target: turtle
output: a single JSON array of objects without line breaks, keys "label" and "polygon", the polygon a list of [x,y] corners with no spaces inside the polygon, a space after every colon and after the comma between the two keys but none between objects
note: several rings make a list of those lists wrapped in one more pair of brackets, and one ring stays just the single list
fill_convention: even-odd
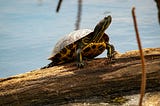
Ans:
[{"label": "turtle", "polygon": [[109,14],[109,16],[105,17],[95,26],[94,30],[86,29],[82,29],[74,31],[68,34],[59,40],[56,44],[53,50],[51,56],[47,59],[53,61],[46,66],[41,69],[52,67],[56,65],[58,65],[70,62],[77,61],[77,67],[79,68],[83,68],[85,64],[84,64],[83,60],[86,59],[92,59],[97,56],[101,54],[106,48],[107,50],[107,57],[111,60],[114,56],[115,49],[113,45],[109,43],[109,37],[105,32],[105,31],[108,27],[110,24],[112,20],[112,18]]}]

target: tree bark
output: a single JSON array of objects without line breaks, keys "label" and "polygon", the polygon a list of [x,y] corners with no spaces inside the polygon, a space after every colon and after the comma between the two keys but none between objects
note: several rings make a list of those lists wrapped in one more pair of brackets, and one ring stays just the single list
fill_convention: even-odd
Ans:
[{"label": "tree bark", "polygon": [[[77,101],[85,100],[85,99],[97,97],[103,99],[101,100],[106,100],[113,97],[117,96],[121,96],[133,94],[136,94],[140,92],[141,74],[141,66],[140,57],[138,56],[139,52],[137,51],[131,51],[123,54],[117,54],[115,60],[111,62],[106,58],[99,58],[92,60],[85,60],[86,66],[82,69],[78,69],[75,64],[75,62],[62,65],[56,66],[46,69],[39,70],[41,69],[34,70],[30,72],[8,78],[0,79],[0,106],[7,105],[13,106],[18,105],[24,106],[55,105],[59,105]],[[144,53],[145,57],[147,73],[147,82],[146,91],[149,92],[156,91],[160,91],[160,48],[151,48],[149,49],[144,49]]]}]

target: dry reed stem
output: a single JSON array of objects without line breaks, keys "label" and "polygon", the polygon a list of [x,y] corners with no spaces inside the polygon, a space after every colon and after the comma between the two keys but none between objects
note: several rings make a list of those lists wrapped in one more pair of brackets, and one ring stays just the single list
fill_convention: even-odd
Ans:
[{"label": "dry reed stem", "polygon": [[61,6],[62,0],[59,0],[56,10],[56,12],[59,12],[59,10]]},{"label": "dry reed stem", "polygon": [[82,0],[78,0],[78,6],[77,19],[75,25],[75,30],[78,30],[80,27],[81,16],[82,10]]},{"label": "dry reed stem", "polygon": [[142,67],[142,75],[141,88],[140,93],[139,106],[142,106],[142,103],[145,92],[146,84],[146,73],[145,64],[144,55],[142,49],[141,43],[138,30],[137,25],[137,23],[135,14],[134,10],[135,12],[135,7],[132,8],[132,13],[134,25],[135,31],[136,33],[136,37],[137,41],[140,54]]}]

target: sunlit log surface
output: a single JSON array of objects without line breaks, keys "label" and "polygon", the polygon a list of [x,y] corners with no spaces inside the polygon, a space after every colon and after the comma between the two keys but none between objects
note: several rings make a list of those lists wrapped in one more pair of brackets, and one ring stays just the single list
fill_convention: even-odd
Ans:
[{"label": "sunlit log surface", "polygon": [[[128,95],[136,94],[140,92],[141,74],[141,67],[139,53],[138,51],[130,51],[123,54],[117,54],[115,61],[109,62],[107,58],[100,58],[92,60],[85,61],[86,65],[84,69],[78,69],[74,63],[70,63],[62,65],[56,66],[46,69],[39,70],[39,69],[30,72],[15,76],[3,79],[0,79],[0,106],[4,106],[11,105],[13,106],[18,105],[25,106],[54,105],[58,105],[76,102],[77,101],[86,100],[90,98],[100,98],[106,102],[110,99],[117,97]],[[151,92],[160,91],[160,48],[147,48],[149,49],[144,49],[144,53],[145,57],[147,73],[147,84],[146,91]]]}]

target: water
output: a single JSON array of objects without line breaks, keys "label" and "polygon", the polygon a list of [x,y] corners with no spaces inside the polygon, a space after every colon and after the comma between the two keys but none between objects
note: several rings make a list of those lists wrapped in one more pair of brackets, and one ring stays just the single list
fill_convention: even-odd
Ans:
[{"label": "water", "polygon": [[[56,7],[59,0],[0,0],[0,78],[7,77],[37,69],[49,63],[51,61],[46,60],[50,54],[54,46],[58,39],[67,34],[75,29],[75,25],[77,14],[77,0],[64,0],[61,8],[59,13],[55,13]],[[113,19],[111,26],[106,31],[110,37],[111,43],[113,43],[118,51],[123,53],[124,52],[130,50],[138,49],[135,36],[131,13],[131,7],[134,5],[136,8],[136,12],[138,23],[139,32],[141,36],[142,44],[144,48],[149,47],[160,47],[160,27],[158,23],[157,14],[157,8],[155,2],[152,0],[96,0],[84,0],[82,9],[83,8],[81,20],[81,24],[80,28],[86,28],[93,29],[97,22],[103,18],[104,16],[111,15]],[[105,52],[98,57],[103,57],[107,54]]]}]

